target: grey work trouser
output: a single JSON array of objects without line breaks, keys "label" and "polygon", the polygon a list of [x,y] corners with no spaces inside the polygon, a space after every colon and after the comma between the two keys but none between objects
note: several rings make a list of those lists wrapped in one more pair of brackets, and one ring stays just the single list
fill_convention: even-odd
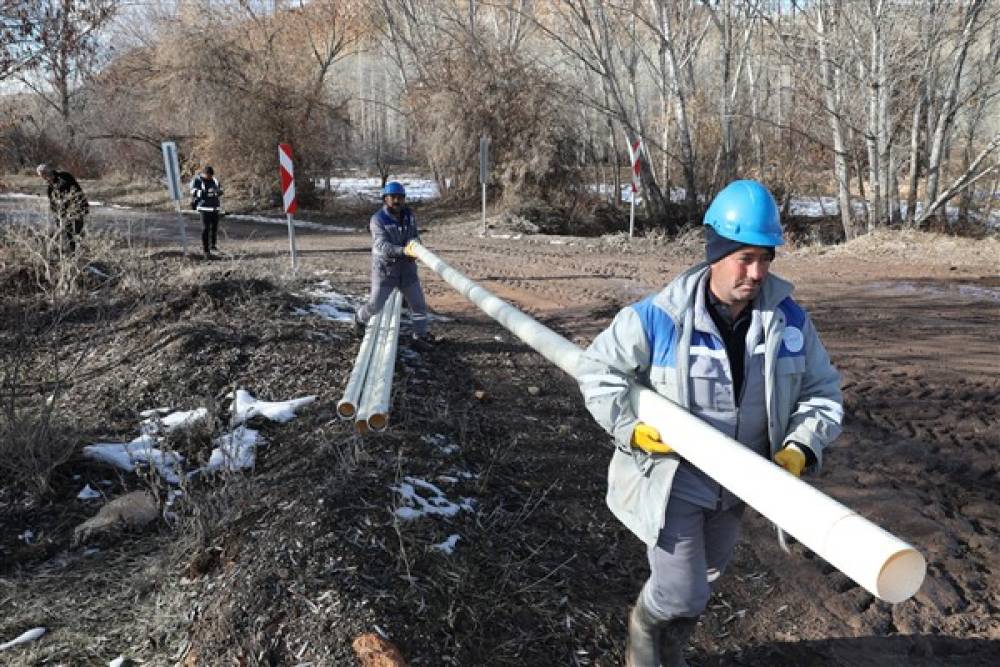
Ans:
[{"label": "grey work trouser", "polygon": [[740,537],[740,524],[745,505],[741,503],[727,510],[714,510],[671,496],[667,505],[665,521],[655,545],[647,548],[651,572],[642,592],[644,604],[657,619],[696,618],[704,611],[711,593],[711,585],[723,572]]},{"label": "grey work trouser", "polygon": [[428,329],[427,308],[415,263],[408,260],[399,260],[388,267],[380,263],[373,263],[371,274],[371,290],[368,302],[357,313],[359,321],[366,323],[382,308],[394,288],[398,288],[407,302],[411,315],[414,336],[424,336]]}]

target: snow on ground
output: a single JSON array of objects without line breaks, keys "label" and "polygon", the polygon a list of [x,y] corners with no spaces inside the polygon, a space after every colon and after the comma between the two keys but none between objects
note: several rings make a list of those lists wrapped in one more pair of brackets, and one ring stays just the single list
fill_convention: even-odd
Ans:
[{"label": "snow on ground", "polygon": [[[357,198],[365,201],[378,202],[381,198],[381,179],[377,177],[331,177],[330,182],[330,190],[339,198]],[[390,177],[389,181],[398,181],[404,185],[407,201],[424,201],[440,197],[436,183],[432,180],[413,174],[401,174]],[[316,188],[321,189],[327,189],[327,179],[316,179]]]},{"label": "snow on ground", "polygon": [[234,423],[240,424],[256,416],[262,416],[272,421],[279,422],[287,422],[294,418],[297,409],[315,401],[315,395],[285,401],[273,402],[259,400],[244,390],[237,390],[234,407]]},{"label": "snow on ground", "polygon": [[83,500],[85,500],[101,498],[102,496],[99,492],[91,488],[89,484],[86,484],[84,488],[78,493],[77,498]]},{"label": "snow on ground", "polygon": [[444,434],[434,433],[436,434],[425,434],[421,436],[421,441],[434,447],[443,455],[449,455],[459,451],[458,445],[454,443]]},{"label": "snow on ground", "polygon": [[[315,315],[331,321],[342,322],[353,324],[355,312],[365,303],[367,297],[359,297],[351,295],[345,295],[335,291],[327,280],[323,280],[315,285],[315,287],[305,290],[302,294],[309,297],[322,299],[321,303],[309,305],[307,309],[296,309],[292,312],[298,315]],[[428,312],[428,322],[450,322],[452,318]],[[409,308],[403,310],[402,322],[407,325],[412,325]]]},{"label": "snow on ground", "polygon": [[[232,220],[246,221],[264,224],[287,226],[287,218],[260,215],[242,214],[231,214],[227,213],[226,218]],[[358,229],[350,227],[330,225],[299,219],[293,217],[293,224],[296,229],[309,229],[327,231],[352,232],[358,232]]]},{"label": "snow on ground", "polygon": [[189,411],[170,412],[169,408],[157,408],[141,412],[140,416],[145,417],[140,425],[140,433],[155,435],[161,433],[161,428],[164,433],[173,431],[179,428],[191,426],[208,416],[207,408],[200,408]]},{"label": "snow on ground", "polygon": [[319,282],[315,287],[305,290],[304,295],[323,300],[319,303],[309,305],[308,310],[296,309],[295,313],[300,315],[313,314],[332,321],[353,323],[355,311],[362,305],[363,301],[357,297],[350,297],[335,291],[327,280]]},{"label": "snow on ground", "polygon": [[472,511],[474,501],[469,498],[463,498],[457,503],[450,501],[438,487],[428,482],[418,478],[408,476],[397,486],[389,487],[401,495],[402,505],[396,509],[395,513],[401,519],[409,521],[429,515],[449,517],[456,515],[460,511]]},{"label": "snow on ground", "polygon": [[452,534],[443,542],[431,546],[433,548],[449,555],[453,553],[460,538],[460,535],[456,534]]},{"label": "snow on ground", "polygon": [[[835,216],[839,215],[839,203],[836,197],[824,196],[810,196],[808,197],[792,197],[789,203],[789,214],[794,216],[812,218]],[[588,186],[589,190],[609,197],[613,191],[613,186],[601,183]],[[864,216],[866,209],[865,202],[854,198],[851,204],[854,215],[859,218]],[[992,210],[986,223],[989,228],[1000,229],[1000,210]],[[686,190],[682,188],[671,188],[670,200],[674,202],[683,202],[686,197]],[[945,212],[949,221],[954,222],[959,219],[959,207],[950,205],[945,207]],[[631,184],[621,185],[621,198],[624,203],[629,203],[633,196]],[[905,216],[907,211],[906,201],[900,201],[901,214]],[[915,213],[919,216],[924,210],[924,205],[918,202]],[[635,195],[636,204],[642,204],[641,192]],[[983,218],[974,212],[970,216],[978,220]]]},{"label": "snow on ground", "polygon": [[232,472],[253,467],[255,463],[256,445],[263,443],[263,439],[256,430],[248,428],[239,428],[231,432],[214,439],[213,443],[217,445],[212,451],[208,463],[200,470],[204,472],[216,472],[221,471]]},{"label": "snow on ground", "polygon": [[46,628],[42,627],[36,627],[23,633],[14,639],[4,643],[0,644],[0,651],[4,651],[19,645],[25,643],[38,639],[46,633]]},{"label": "snow on ground", "polygon": [[[315,396],[274,402],[260,401],[244,390],[237,390],[232,408],[234,429],[213,438],[214,447],[206,465],[188,472],[184,471],[184,457],[175,452],[162,449],[165,435],[175,429],[202,421],[209,416],[205,408],[173,412],[167,408],[155,408],[139,413],[143,418],[139,426],[140,436],[127,443],[97,443],[83,447],[83,453],[88,458],[130,472],[140,468],[150,467],[156,470],[160,477],[172,485],[178,485],[183,476],[192,477],[207,473],[222,471],[234,471],[254,467],[256,448],[266,442],[258,431],[242,425],[250,419],[259,416],[281,423],[294,419],[298,409],[315,401]],[[82,499],[100,497],[88,485],[77,496]]]},{"label": "snow on ground", "polygon": [[127,443],[98,443],[84,447],[83,452],[84,456],[93,460],[111,465],[122,470],[131,472],[138,467],[150,466],[156,469],[159,475],[170,484],[178,484],[180,480],[179,472],[184,458],[175,452],[166,452],[156,447],[158,440],[155,436],[145,434]]}]

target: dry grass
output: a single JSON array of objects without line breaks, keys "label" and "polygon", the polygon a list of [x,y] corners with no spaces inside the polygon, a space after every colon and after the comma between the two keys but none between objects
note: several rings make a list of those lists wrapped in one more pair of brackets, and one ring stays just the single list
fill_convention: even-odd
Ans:
[{"label": "dry grass", "polygon": [[879,230],[843,244],[831,245],[818,244],[800,247],[795,251],[803,256],[822,255],[830,257],[849,257],[862,259],[869,258],[874,260],[890,258],[898,261],[938,265],[960,263],[974,264],[981,262],[995,265],[1000,263],[1000,238],[988,237],[981,239],[912,230]]}]

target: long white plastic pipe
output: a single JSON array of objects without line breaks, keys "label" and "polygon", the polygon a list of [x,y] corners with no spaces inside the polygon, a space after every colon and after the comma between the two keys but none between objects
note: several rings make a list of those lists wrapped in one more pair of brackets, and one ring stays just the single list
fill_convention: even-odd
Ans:
[{"label": "long white plastic pipe", "polygon": [[[715,429],[670,401],[642,386],[632,385],[630,398],[640,420],[657,428],[671,447],[685,458],[874,595],[890,603],[903,602],[918,591],[926,573],[926,560],[915,548]],[[421,245],[415,244],[416,256],[453,287],[523,341],[574,378],[583,350],[471,281]]]},{"label": "long white plastic pipe", "polygon": [[368,324],[357,355],[356,360],[342,398],[337,405],[337,415],[343,419],[349,419],[355,415],[360,404],[361,394],[372,358],[376,340],[380,327],[383,309],[371,318]]},{"label": "long white plastic pipe", "polygon": [[401,316],[402,295],[396,290],[394,303],[386,316],[390,318],[387,330],[387,337],[378,353],[381,357],[379,363],[379,374],[372,377],[371,403],[366,409],[368,427],[376,431],[382,431],[387,428],[392,384],[398,345]]},{"label": "long white plastic pipe", "polygon": [[[383,306],[378,336],[376,340],[371,361],[362,392],[360,405],[355,417],[355,426],[359,432],[364,433],[369,430],[369,418],[381,391],[381,384],[384,380],[386,365],[388,365],[390,376],[390,384],[395,362],[395,345],[392,345],[392,358],[387,358],[386,352],[390,345],[391,340],[398,337],[399,317],[392,317],[401,307],[401,296],[398,290],[394,290]],[[395,331],[391,330],[393,318],[397,322]]]}]

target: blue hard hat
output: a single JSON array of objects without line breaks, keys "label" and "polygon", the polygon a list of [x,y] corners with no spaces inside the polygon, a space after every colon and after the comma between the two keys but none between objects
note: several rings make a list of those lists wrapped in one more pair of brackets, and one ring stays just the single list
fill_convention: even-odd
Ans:
[{"label": "blue hard hat", "polygon": [[400,195],[405,197],[405,189],[401,183],[397,181],[393,181],[386,183],[382,193],[382,197],[389,195]]},{"label": "blue hard hat", "polygon": [[718,235],[743,244],[766,247],[772,247],[784,244],[778,207],[773,197],[766,187],[754,180],[739,180],[731,183],[718,193],[707,210],[704,219],[704,224],[710,226]]}]

